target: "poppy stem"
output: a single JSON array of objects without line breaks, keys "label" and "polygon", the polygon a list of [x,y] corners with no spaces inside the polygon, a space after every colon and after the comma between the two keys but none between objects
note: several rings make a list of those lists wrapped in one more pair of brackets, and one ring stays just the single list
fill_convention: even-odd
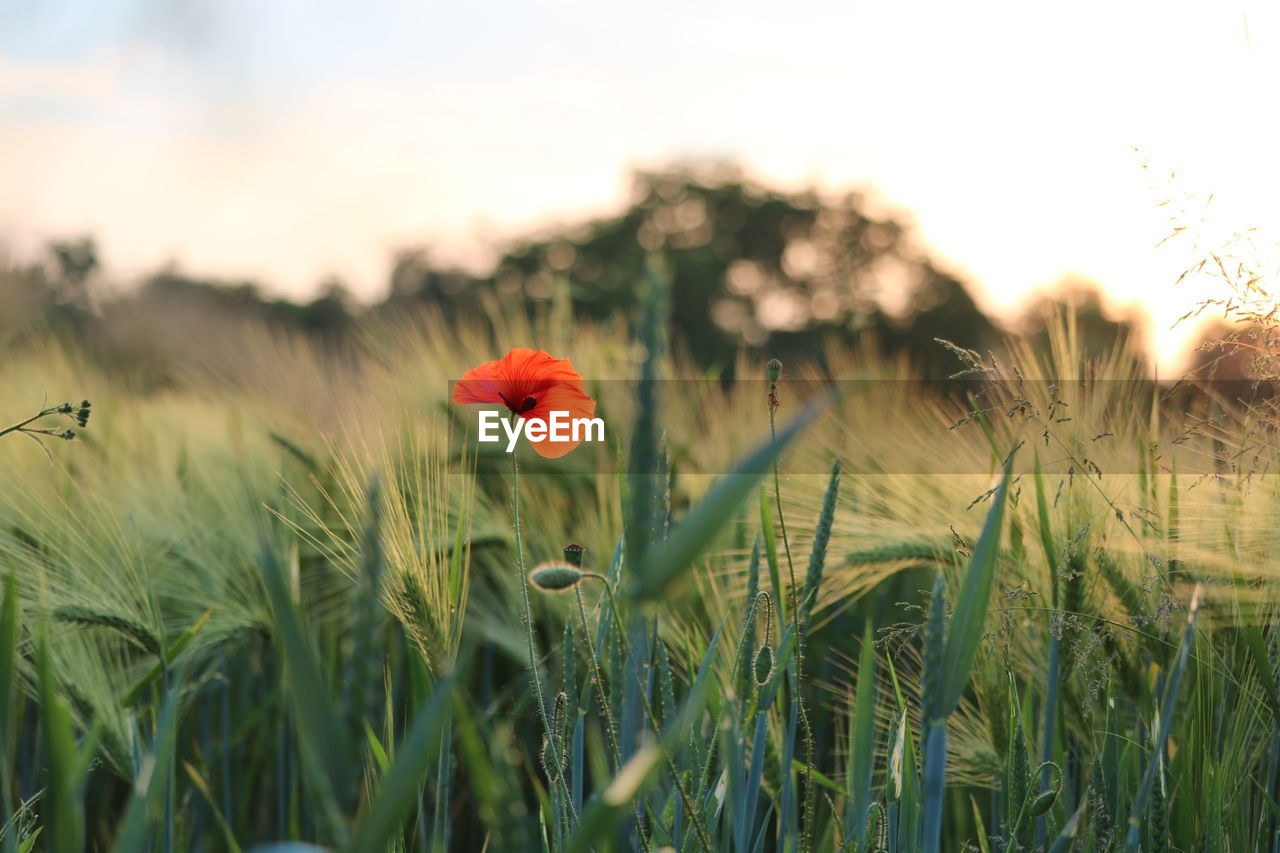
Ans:
[{"label": "poppy stem", "polygon": [[[812,831],[814,803],[814,743],[812,730],[800,685],[803,675],[803,659],[805,640],[799,621],[799,603],[796,592],[796,580],[781,498],[779,464],[776,456],[773,465],[774,494],[780,528],[789,575],[790,584],[787,597],[791,620],[797,631],[797,641],[794,646],[792,662],[791,699],[800,725],[805,752],[803,802],[803,823],[799,828],[801,853],[808,853],[812,848]],[[776,440],[776,413],[779,403],[776,378],[771,377],[768,401],[770,435],[772,440]]]},{"label": "poppy stem", "polygon": [[[772,464],[775,497],[782,540],[789,573],[790,586],[788,598],[788,604],[794,613],[798,609],[795,596],[796,580],[785,520],[785,515],[781,501],[779,465],[776,457]],[[776,384],[771,384],[771,388],[769,404],[769,423],[771,440],[776,439]]]},{"label": "poppy stem", "polygon": [[[525,567],[520,512],[520,499],[518,454],[512,451],[512,499],[515,549],[517,553],[517,580],[521,591],[522,617],[525,624],[529,666],[535,701],[545,741],[556,746],[561,742],[560,732],[553,732],[547,712],[539,670],[527,574]],[[570,812],[574,811],[571,797],[567,796],[567,787],[560,773],[557,787],[565,790],[557,792],[564,794],[563,799]],[[512,413],[512,419],[517,420],[519,415]],[[576,824],[577,816],[575,812],[572,818]]]}]

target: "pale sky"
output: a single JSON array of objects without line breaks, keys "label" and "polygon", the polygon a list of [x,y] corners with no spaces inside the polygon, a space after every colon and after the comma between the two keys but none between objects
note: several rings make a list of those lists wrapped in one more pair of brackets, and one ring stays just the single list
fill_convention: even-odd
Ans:
[{"label": "pale sky", "polygon": [[[1272,233],[1280,207],[1275,111],[1280,81],[1280,6],[1262,2],[946,2],[939,0],[612,3],[559,0],[488,3],[307,0],[0,0],[0,245],[28,257],[48,238],[93,233],[114,276],[128,279],[172,260],[194,273],[262,279],[279,292],[300,296],[332,274],[369,299],[383,293],[393,248],[427,242],[441,258],[471,260],[527,230],[621,208],[631,169],[689,156],[730,157],[759,178],[787,187],[862,188],[913,223],[919,241],[972,284],[985,308],[1008,312],[1030,293],[1070,274],[1099,281],[1117,304],[1140,303],[1160,331],[1197,301],[1200,291],[1172,283],[1190,255],[1187,239],[1154,248],[1170,229],[1159,199],[1173,191],[1192,195],[1189,210],[1213,193],[1205,245],[1248,226]],[[1135,145],[1163,175],[1178,171],[1172,190],[1140,169]],[[1170,359],[1178,336],[1160,333],[1160,353]]]}]

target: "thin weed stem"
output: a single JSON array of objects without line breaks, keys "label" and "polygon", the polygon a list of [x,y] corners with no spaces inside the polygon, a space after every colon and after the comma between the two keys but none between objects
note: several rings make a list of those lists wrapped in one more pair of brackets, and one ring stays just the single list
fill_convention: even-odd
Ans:
[{"label": "thin weed stem", "polygon": [[24,431],[27,426],[43,417],[54,413],[57,409],[45,409],[33,416],[10,426],[6,428],[0,429],[0,436],[19,431]]},{"label": "thin weed stem", "polygon": [[[779,464],[775,457],[772,468],[775,503],[777,507],[779,524],[789,575],[789,584],[788,605],[794,613],[796,609],[796,580],[781,498]],[[778,401],[776,391],[776,383],[771,383],[769,403],[769,424],[771,440],[776,440],[776,411],[778,407]]]}]

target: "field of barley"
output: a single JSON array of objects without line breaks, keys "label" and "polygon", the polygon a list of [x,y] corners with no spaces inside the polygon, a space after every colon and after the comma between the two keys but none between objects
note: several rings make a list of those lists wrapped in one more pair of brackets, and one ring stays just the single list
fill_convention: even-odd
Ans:
[{"label": "field of barley", "polygon": [[[1264,400],[1250,407],[1211,388],[1159,386],[1125,346],[1086,358],[1070,315],[1054,326],[1047,351],[1014,339],[996,352],[950,351],[959,379],[928,383],[875,349],[829,348],[822,365],[740,358],[731,382],[704,375],[664,341],[664,285],[655,277],[633,322],[571,323],[562,316],[497,311],[473,326],[426,312],[379,318],[358,330],[358,356],[264,330],[230,342],[217,368],[194,361],[166,384],[145,383],[62,338],[2,350],[1,427],[46,414],[0,437],[0,788],[3,851],[652,851],[829,853],[833,851],[1280,851],[1280,624],[1277,620],[1275,429]],[[454,381],[519,346],[570,359],[607,430],[558,459],[476,442],[476,407],[453,402]]]}]

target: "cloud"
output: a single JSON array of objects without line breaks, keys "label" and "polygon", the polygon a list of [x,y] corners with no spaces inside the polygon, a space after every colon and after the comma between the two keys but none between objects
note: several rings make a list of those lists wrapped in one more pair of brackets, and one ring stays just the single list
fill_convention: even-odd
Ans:
[{"label": "cloud", "polygon": [[112,69],[99,66],[83,67],[49,63],[38,64],[8,62],[0,57],[0,101],[20,98],[102,103],[117,93],[117,76]]}]

